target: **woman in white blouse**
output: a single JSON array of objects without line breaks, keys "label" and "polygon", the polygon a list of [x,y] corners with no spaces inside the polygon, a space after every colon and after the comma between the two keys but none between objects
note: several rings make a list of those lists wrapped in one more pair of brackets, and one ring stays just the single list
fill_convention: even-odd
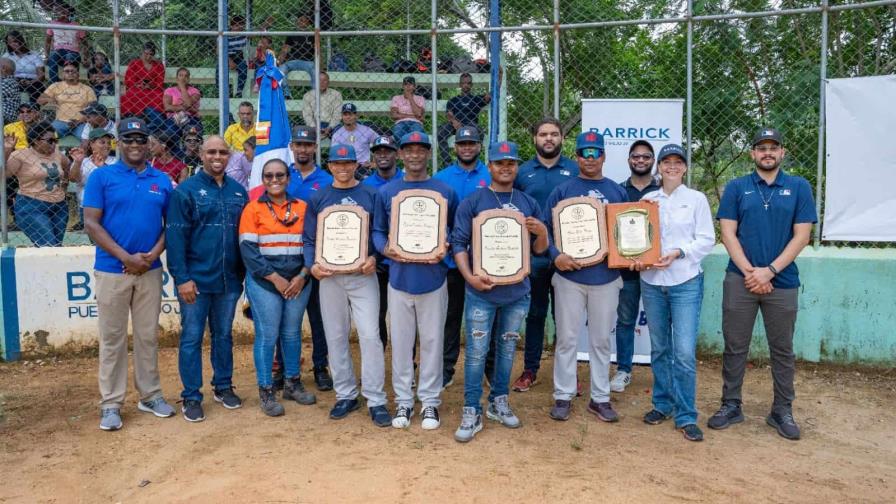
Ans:
[{"label": "woman in white blouse", "polygon": [[695,406],[696,384],[696,342],[703,292],[703,274],[701,262],[711,251],[715,243],[714,227],[710,208],[705,194],[684,186],[683,181],[688,169],[686,152],[679,145],[668,144],[659,151],[657,168],[661,178],[661,189],[646,194],[642,199],[659,202],[662,257],[656,264],[648,267],[637,261],[631,269],[641,271],[641,292],[651,340],[651,362],[654,378],[652,402],[654,408],[643,417],[646,423],[655,425],[673,417],[675,426],[689,441],[701,441],[704,435],[697,425],[697,411]]}]

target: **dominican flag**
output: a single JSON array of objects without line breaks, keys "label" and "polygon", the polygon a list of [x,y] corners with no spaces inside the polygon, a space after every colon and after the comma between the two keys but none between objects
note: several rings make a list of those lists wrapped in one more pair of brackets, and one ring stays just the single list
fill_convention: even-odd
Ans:
[{"label": "dominican flag", "polygon": [[255,200],[265,192],[262,183],[262,168],[266,162],[272,159],[281,159],[289,165],[291,158],[288,146],[290,141],[290,129],[284,96],[281,83],[285,77],[277,67],[272,53],[267,52],[265,65],[256,71],[256,81],[259,86],[259,102],[255,128],[256,146],[252,169],[249,179],[249,194],[251,199]]}]

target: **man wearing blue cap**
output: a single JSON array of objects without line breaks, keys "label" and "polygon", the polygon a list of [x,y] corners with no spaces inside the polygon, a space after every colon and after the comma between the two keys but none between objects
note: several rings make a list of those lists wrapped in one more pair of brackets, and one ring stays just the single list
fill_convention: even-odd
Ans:
[{"label": "man wearing blue cap", "polygon": [[490,147],[488,168],[492,178],[487,189],[475,192],[461,202],[457,210],[451,242],[458,268],[466,282],[466,307],[464,315],[467,342],[464,367],[465,399],[461,423],[455,434],[455,440],[468,443],[482,428],[482,408],[480,403],[486,358],[492,340],[496,340],[496,360],[488,401],[487,417],[510,428],[518,428],[522,424],[511,409],[508,402],[509,384],[516,345],[520,337],[520,329],[529,309],[530,285],[528,277],[515,284],[495,285],[488,278],[475,275],[472,270],[469,250],[472,242],[472,220],[482,212],[493,209],[503,209],[521,213],[525,218],[532,243],[532,253],[543,254],[548,246],[547,227],[539,220],[541,212],[537,202],[529,195],[514,190],[513,184],[517,174],[519,161],[517,144],[510,142],[497,142]]},{"label": "man wearing blue cap", "polygon": [[373,243],[368,233],[368,250],[371,251],[359,272],[338,274],[315,260],[318,215],[328,207],[335,205],[349,205],[361,207],[369,216],[373,214],[376,195],[375,189],[361,184],[354,176],[359,163],[354,148],[346,144],[335,144],[330,147],[328,165],[334,178],[333,184],[315,193],[308,205],[305,216],[304,241],[305,264],[312,264],[311,273],[319,282],[321,304],[328,307],[322,315],[337,401],[329,413],[331,419],[340,419],[359,408],[358,391],[351,355],[349,341],[352,319],[357,329],[361,353],[361,372],[362,393],[366,399],[369,412],[374,423],[380,427],[388,427],[393,421],[386,408],[386,395],[384,391],[384,348],[378,333],[379,296],[376,275],[376,260],[373,254]]},{"label": "man wearing blue cap", "polygon": [[391,260],[388,297],[392,345],[392,365],[393,385],[397,406],[392,425],[396,428],[408,428],[413,414],[414,397],[412,386],[414,375],[413,351],[418,331],[420,336],[420,365],[417,395],[422,405],[422,428],[426,430],[437,429],[440,425],[439,411],[443,374],[443,333],[448,299],[446,283],[447,265],[443,262],[444,254],[427,263],[410,263],[398,256],[388,245],[390,227],[392,200],[406,190],[421,189],[436,191],[444,196],[449,205],[446,232],[450,231],[457,203],[456,194],[447,184],[430,178],[427,172],[432,147],[428,135],[413,130],[402,138],[400,155],[406,170],[403,180],[394,180],[381,188],[377,196],[373,230],[374,243],[377,250]]},{"label": "man wearing blue cap", "polygon": [[576,369],[578,336],[587,323],[589,340],[590,401],[586,410],[606,422],[614,422],[619,419],[610,402],[609,364],[610,356],[610,338],[622,283],[619,272],[608,268],[606,261],[595,265],[584,267],[571,257],[556,249],[552,226],[552,210],[562,200],[582,196],[600,200],[603,204],[624,202],[628,199],[625,190],[615,182],[603,176],[602,170],[605,159],[604,139],[598,132],[586,131],[578,135],[575,144],[580,175],[552,190],[544,209],[543,218],[551,235],[550,255],[558,272],[552,279],[555,297],[555,314],[557,330],[554,370],[554,405],[549,414],[555,420],[568,420],[571,410],[571,402],[577,393]]},{"label": "man wearing blue cap", "polygon": [[[488,168],[479,158],[481,150],[481,139],[479,131],[475,126],[463,126],[456,131],[455,149],[457,161],[436,173],[433,178],[446,183],[452,188],[460,201],[482,189],[486,189],[491,181]],[[460,338],[461,322],[464,310],[464,279],[450,255],[445,259],[449,269],[447,277],[448,297],[448,309],[445,327],[443,386],[447,387],[452,384],[460,349]]]},{"label": "man wearing blue cap", "polygon": [[341,126],[334,130],[332,137],[333,144],[344,144],[353,146],[357,156],[357,160],[360,166],[366,170],[370,165],[370,160],[371,154],[370,147],[372,143],[377,137],[377,133],[369,127],[357,122],[357,107],[352,103],[347,103],[342,106],[342,121]]}]

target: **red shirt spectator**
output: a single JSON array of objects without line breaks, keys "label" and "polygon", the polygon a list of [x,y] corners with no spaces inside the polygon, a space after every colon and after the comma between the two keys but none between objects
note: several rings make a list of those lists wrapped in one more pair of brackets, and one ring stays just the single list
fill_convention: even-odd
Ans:
[{"label": "red shirt spectator", "polygon": [[140,115],[148,108],[152,108],[161,113],[164,109],[163,104],[163,99],[165,72],[165,65],[155,58],[156,47],[154,43],[146,42],[141,57],[130,62],[125,73],[125,82],[126,90],[121,99],[121,116]]},{"label": "red shirt spectator", "polygon": [[150,162],[151,166],[167,174],[174,183],[182,183],[189,175],[189,171],[186,164],[182,161],[174,156],[172,152],[176,146],[176,140],[164,134],[156,135],[150,137],[150,152],[152,156]]}]

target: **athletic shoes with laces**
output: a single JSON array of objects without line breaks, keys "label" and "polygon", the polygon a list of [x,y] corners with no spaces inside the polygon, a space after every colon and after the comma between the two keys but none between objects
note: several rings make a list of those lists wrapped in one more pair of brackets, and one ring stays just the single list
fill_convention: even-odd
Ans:
[{"label": "athletic shoes with laces", "polygon": [[632,376],[631,373],[624,371],[617,371],[612,379],[610,383],[610,388],[612,392],[624,392],[625,388],[631,383]]},{"label": "athletic shoes with laces", "polygon": [[137,406],[140,411],[151,413],[160,418],[167,418],[175,415],[175,410],[167,403],[163,397],[160,396],[153,399],[143,401],[139,401]]},{"label": "athletic shoes with laces", "polygon": [[409,427],[411,418],[413,415],[413,409],[410,407],[398,405],[396,412],[392,420],[392,426],[395,428],[400,428],[405,429]]},{"label": "athletic shoes with laces", "polygon": [[440,421],[438,408],[434,406],[427,406],[422,408],[421,414],[422,418],[422,428],[425,430],[432,430],[437,429],[440,425]]},{"label": "athletic shoes with laces", "polygon": [[507,395],[502,395],[494,398],[487,408],[486,415],[489,419],[499,422],[506,427],[514,429],[520,427],[521,423],[518,417],[514,414],[509,405]]},{"label": "athletic shoes with laces", "polygon": [[101,410],[101,416],[100,429],[107,431],[114,431],[122,428],[123,424],[120,414],[120,410],[117,408],[105,408]]},{"label": "athletic shoes with laces", "polygon": [[471,441],[477,433],[483,429],[481,414],[477,413],[475,408],[471,407],[464,407],[463,409],[461,423],[454,435],[456,441],[464,443]]},{"label": "athletic shoes with laces", "polygon": [[520,376],[513,384],[512,389],[517,392],[524,392],[529,390],[533,386],[538,383],[537,376],[535,372],[530,370],[524,370]]},{"label": "athletic shoes with laces", "polygon": [[242,405],[242,401],[240,397],[236,395],[232,387],[227,387],[229,388],[214,391],[214,400],[222,404],[227,409],[239,409]]}]

